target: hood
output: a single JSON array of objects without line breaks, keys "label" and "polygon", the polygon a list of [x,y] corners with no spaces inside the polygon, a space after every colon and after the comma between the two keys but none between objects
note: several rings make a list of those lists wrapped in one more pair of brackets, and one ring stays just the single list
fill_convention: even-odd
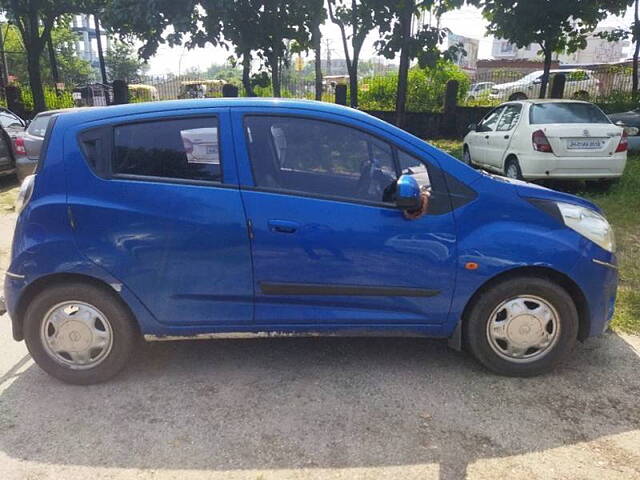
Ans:
[{"label": "hood", "polygon": [[511,88],[523,85],[528,85],[528,82],[518,81],[513,81],[515,82],[504,83],[498,84],[491,87],[492,89],[503,90],[511,89]]},{"label": "hood", "polygon": [[535,184],[503,177],[496,177],[496,181],[503,181],[512,184],[515,188],[518,195],[524,198],[531,198],[569,203],[585,207],[601,213],[601,209],[595,204],[585,199],[578,196],[554,190]]},{"label": "hood", "polygon": [[609,119],[614,123],[621,121],[627,126],[636,127],[640,127],[640,111],[627,111],[629,112],[616,113],[608,115]]}]

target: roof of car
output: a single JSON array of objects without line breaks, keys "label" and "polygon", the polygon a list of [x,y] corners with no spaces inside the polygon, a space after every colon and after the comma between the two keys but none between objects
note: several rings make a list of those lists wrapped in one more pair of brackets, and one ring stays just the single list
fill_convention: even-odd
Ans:
[{"label": "roof of car", "polygon": [[64,116],[75,123],[146,113],[221,107],[253,107],[292,108],[310,110],[317,112],[331,113],[346,116],[371,119],[371,117],[363,112],[355,109],[330,103],[311,100],[284,99],[278,98],[240,98],[214,98],[194,99],[172,100],[137,103],[104,107],[81,108],[62,110],[56,113],[64,113]]},{"label": "roof of car", "polygon": [[508,102],[504,103],[528,103],[532,104],[555,103],[583,103],[588,104],[592,102],[590,102],[574,99],[551,99],[547,98],[543,99],[531,99],[515,100]]}]

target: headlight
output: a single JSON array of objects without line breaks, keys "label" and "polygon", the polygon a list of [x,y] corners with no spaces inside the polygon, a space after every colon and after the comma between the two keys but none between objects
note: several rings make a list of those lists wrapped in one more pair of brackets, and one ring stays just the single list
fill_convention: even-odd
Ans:
[{"label": "headlight", "polygon": [[606,250],[613,253],[615,250],[615,240],[613,230],[608,221],[601,215],[595,211],[578,205],[560,202],[556,203],[566,226],[569,227]]}]

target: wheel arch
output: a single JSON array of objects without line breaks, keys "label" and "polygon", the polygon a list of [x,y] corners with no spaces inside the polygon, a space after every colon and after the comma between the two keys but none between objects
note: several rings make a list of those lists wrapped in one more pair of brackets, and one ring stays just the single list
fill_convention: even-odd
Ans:
[{"label": "wheel arch", "polygon": [[[129,312],[132,319],[136,318],[129,305],[117,293],[119,287],[114,286],[100,279],[89,275],[76,273],[52,273],[38,278],[27,285],[21,293],[16,306],[15,315],[11,316],[13,336],[16,341],[24,340],[23,329],[24,316],[30,302],[34,297],[47,288],[55,284],[79,282],[91,285],[104,291],[122,304]],[[138,327],[139,328],[138,322],[135,322]]]},{"label": "wheel arch", "polygon": [[515,159],[518,163],[519,165],[519,160],[517,155],[513,152],[507,151],[504,156],[503,159],[501,167],[502,172],[505,172],[505,170],[507,163],[509,159]]},{"label": "wheel arch", "polygon": [[578,285],[568,276],[558,271],[548,267],[534,266],[520,267],[503,272],[485,281],[475,292],[467,302],[464,308],[453,335],[449,342],[450,346],[458,350],[462,348],[463,340],[465,332],[465,325],[474,306],[483,293],[496,284],[518,277],[537,277],[549,280],[564,288],[573,300],[577,310],[579,319],[578,340],[582,341],[587,337],[590,330],[590,316],[588,303],[584,294]]}]

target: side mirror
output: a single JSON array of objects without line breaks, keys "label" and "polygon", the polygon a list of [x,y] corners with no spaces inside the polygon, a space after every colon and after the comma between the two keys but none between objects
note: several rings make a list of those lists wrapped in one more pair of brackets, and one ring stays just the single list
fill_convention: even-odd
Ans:
[{"label": "side mirror", "polygon": [[468,125],[468,131],[476,131],[477,129],[477,125],[476,123],[472,123]]},{"label": "side mirror", "polygon": [[402,175],[396,182],[395,202],[398,208],[406,210],[415,210],[421,207],[422,203],[420,187],[417,181],[411,175]]}]

